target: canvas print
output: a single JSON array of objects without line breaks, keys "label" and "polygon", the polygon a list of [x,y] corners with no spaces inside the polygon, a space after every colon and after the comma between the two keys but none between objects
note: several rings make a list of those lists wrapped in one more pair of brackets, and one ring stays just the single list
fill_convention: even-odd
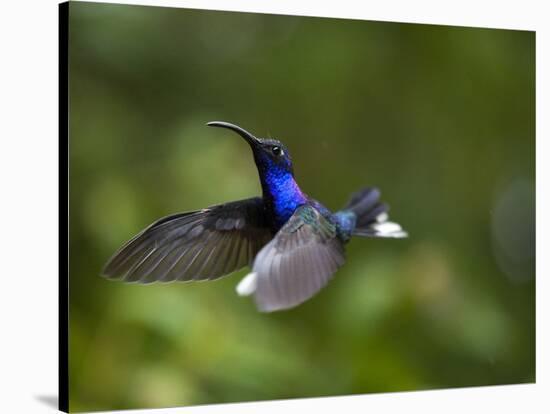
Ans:
[{"label": "canvas print", "polygon": [[185,406],[205,404],[421,390],[535,382],[535,32],[81,2],[60,4],[60,126],[60,165],[67,194],[60,194],[60,218],[68,222],[68,240],[61,241],[60,258],[69,264],[60,274],[60,408],[73,412]]}]

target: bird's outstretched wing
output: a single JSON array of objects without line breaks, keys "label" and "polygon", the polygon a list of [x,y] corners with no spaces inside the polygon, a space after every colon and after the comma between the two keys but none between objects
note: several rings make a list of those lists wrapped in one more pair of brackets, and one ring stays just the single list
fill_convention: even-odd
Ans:
[{"label": "bird's outstretched wing", "polygon": [[140,283],[200,280],[209,280],[219,278],[251,263],[257,252],[273,237],[265,222],[262,198],[258,197],[214,206],[198,211],[177,214],[158,220],[129,241],[112,257],[103,270],[103,274],[108,278]]},{"label": "bird's outstretched wing", "polygon": [[335,226],[321,215],[318,210],[308,204],[298,208],[289,220],[269,243],[259,252],[254,261],[252,272],[243,280],[238,288],[240,294],[254,294],[255,299],[258,309],[265,312],[291,308],[309,299],[325,286],[335,271],[343,264],[345,259],[343,244],[337,235]]}]

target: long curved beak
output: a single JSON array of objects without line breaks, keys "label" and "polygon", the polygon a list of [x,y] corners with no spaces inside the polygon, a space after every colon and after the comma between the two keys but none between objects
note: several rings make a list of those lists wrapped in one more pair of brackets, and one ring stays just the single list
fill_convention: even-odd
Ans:
[{"label": "long curved beak", "polygon": [[229,129],[235,132],[245,139],[251,146],[253,148],[259,144],[259,140],[253,135],[239,126],[227,122],[219,121],[213,121],[206,124],[208,126],[224,128]]}]

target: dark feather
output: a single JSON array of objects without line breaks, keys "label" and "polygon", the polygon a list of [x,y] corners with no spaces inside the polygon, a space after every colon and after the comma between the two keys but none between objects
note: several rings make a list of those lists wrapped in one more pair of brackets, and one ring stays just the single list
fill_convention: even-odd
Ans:
[{"label": "dark feather", "polygon": [[272,235],[265,221],[262,198],[253,198],[210,207],[199,211],[177,214],[163,218],[151,225],[124,245],[109,261],[103,272],[106,277],[131,282],[149,283],[157,281],[163,282],[216,279],[250,264],[259,250],[271,239]]},{"label": "dark feather", "polygon": [[380,197],[380,192],[377,188],[371,187],[367,187],[353,194],[350,200],[343,210],[349,210],[354,212],[357,218],[356,221],[356,227],[360,228],[368,226],[376,221],[376,218],[381,214],[389,211],[389,206],[386,204],[379,201]]},{"label": "dark feather", "polygon": [[343,208],[346,210],[353,210],[358,213],[362,211],[368,210],[377,203],[380,197],[380,193],[379,189],[372,187],[367,187],[352,194],[349,203]]}]

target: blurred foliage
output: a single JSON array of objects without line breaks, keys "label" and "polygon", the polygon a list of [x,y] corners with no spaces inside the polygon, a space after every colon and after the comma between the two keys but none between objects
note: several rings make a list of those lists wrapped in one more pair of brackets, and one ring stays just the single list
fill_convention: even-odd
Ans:
[{"label": "blurred foliage", "polygon": [[[84,3],[70,4],[70,409],[95,410],[169,406],[529,382],[535,381],[535,34],[530,32]],[[250,300],[237,297],[233,288],[247,269],[217,282],[144,286],[111,282],[98,276],[104,263],[123,242],[160,216],[260,194],[260,189],[250,150],[239,137],[203,126],[210,120],[234,121],[258,135],[281,138],[292,151],[297,179],[306,192],[336,210],[353,191],[367,185],[378,185],[392,208],[392,217],[411,233],[408,240],[355,239],[348,246],[348,262],[321,294],[292,311],[260,315]]]}]

